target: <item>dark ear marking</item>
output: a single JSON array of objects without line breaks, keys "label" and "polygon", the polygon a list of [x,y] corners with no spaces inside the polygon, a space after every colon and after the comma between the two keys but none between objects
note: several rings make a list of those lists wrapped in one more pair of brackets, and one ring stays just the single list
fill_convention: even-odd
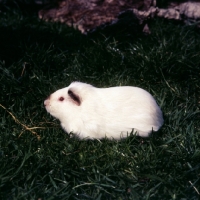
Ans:
[{"label": "dark ear marking", "polygon": [[80,106],[81,102],[80,97],[73,92],[72,90],[68,90],[68,94],[69,96],[73,101],[76,105]]}]

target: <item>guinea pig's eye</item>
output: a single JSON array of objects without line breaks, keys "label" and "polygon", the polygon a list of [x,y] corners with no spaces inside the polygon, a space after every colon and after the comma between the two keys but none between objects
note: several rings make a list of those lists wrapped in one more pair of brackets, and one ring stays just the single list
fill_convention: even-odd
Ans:
[{"label": "guinea pig's eye", "polygon": [[60,97],[59,100],[59,101],[63,101],[64,99],[64,97]]}]

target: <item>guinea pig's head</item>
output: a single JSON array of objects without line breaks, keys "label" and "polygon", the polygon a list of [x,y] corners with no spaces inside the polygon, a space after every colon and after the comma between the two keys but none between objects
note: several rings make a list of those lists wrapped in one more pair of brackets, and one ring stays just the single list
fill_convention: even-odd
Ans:
[{"label": "guinea pig's head", "polygon": [[47,111],[48,112],[53,116],[58,119],[62,122],[66,121],[68,122],[76,120],[76,119],[81,117],[81,113],[83,109],[83,107],[87,107],[86,111],[88,108],[89,110],[88,106],[91,102],[91,96],[94,96],[92,91],[94,90],[94,87],[88,84],[79,82],[72,82],[68,87],[58,90],[52,94],[44,101],[44,105]]},{"label": "guinea pig's head", "polygon": [[52,94],[44,101],[44,105],[47,111],[48,112],[53,116],[61,121],[72,118],[73,120],[73,116],[78,114],[81,108],[82,100],[81,96],[77,93],[79,92],[74,89],[76,88],[65,87],[67,88],[65,88],[58,90]]}]

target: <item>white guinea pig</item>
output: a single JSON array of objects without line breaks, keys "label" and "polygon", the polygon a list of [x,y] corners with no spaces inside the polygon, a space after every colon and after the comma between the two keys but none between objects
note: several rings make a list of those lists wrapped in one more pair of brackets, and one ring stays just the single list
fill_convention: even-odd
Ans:
[{"label": "white guinea pig", "polygon": [[62,128],[68,133],[72,132],[82,138],[98,139],[106,137],[110,138],[119,139],[128,136],[133,129],[137,132],[136,134],[143,137],[147,137],[152,131],[156,131],[163,125],[163,119],[162,112],[151,94],[141,88],[128,86],[104,88],[97,88],[85,83],[77,82],[72,82],[68,87],[58,90],[49,96],[44,102],[45,108],[51,115],[60,120]]}]

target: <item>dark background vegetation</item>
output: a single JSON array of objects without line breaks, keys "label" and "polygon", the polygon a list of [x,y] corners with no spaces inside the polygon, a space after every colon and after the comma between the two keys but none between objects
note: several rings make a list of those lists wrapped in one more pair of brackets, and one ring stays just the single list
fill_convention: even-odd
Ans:
[{"label": "dark background vegetation", "polygon": [[[150,22],[151,36],[137,35],[122,29],[114,33],[98,32],[92,35],[84,35],[70,27],[59,23],[45,22],[37,18],[37,10],[40,6],[31,7],[22,1],[0,1],[0,134],[0,199],[121,199],[167,199],[197,200],[200,196],[200,77],[200,39],[199,30],[194,26],[189,26],[168,21],[155,19]],[[141,87],[149,91],[155,98],[163,111],[165,122],[160,131],[149,138],[132,137],[119,141],[105,139],[101,140],[79,140],[65,133],[60,127],[59,122],[51,117],[45,110],[43,104],[44,99],[55,90],[67,86],[74,80],[90,83],[98,87],[129,85]]]}]

